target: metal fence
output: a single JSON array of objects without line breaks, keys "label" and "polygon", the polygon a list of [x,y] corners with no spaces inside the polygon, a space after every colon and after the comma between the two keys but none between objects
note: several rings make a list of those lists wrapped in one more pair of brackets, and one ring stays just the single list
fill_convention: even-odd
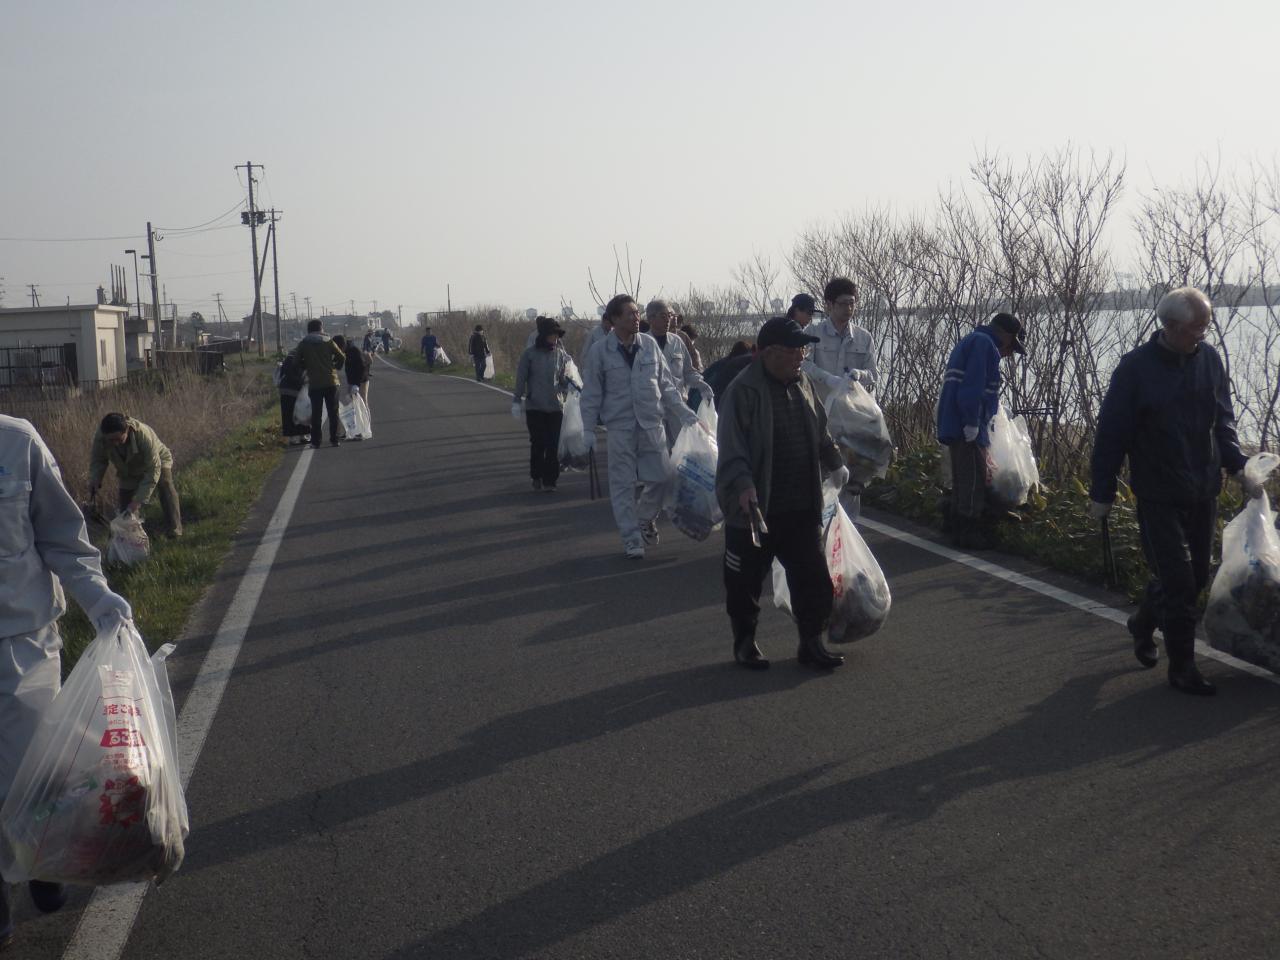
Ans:
[{"label": "metal fence", "polygon": [[79,382],[75,343],[59,345],[0,347],[0,388],[15,388],[32,389],[73,387]]}]

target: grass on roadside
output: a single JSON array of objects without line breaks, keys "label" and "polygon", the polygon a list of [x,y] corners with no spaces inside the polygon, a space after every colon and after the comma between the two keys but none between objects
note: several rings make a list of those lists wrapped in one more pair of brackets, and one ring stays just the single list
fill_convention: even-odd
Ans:
[{"label": "grass on roadside", "polygon": [[[429,370],[425,360],[420,353],[415,353],[409,350],[400,349],[392,352],[390,356],[391,360],[404,367],[422,372],[445,374],[473,379],[475,374],[474,367],[470,362],[461,363],[455,362],[445,366],[437,364]],[[485,382],[510,390],[514,389],[515,381],[514,372],[496,371],[495,379]]]},{"label": "grass on roadside", "polygon": [[[279,440],[278,413],[263,413],[215,445],[206,455],[179,470],[176,475],[186,534],[180,539],[153,538],[149,560],[133,569],[110,564],[104,567],[112,588],[131,603],[140,632],[151,651],[180,635],[192,609],[218,570],[248,512],[284,453]],[[93,628],[77,606],[71,605],[60,623],[64,639],[63,671],[68,672],[93,637]],[[100,526],[95,532],[94,541],[105,552],[106,534]],[[157,501],[148,506],[146,515],[158,518],[161,512]]]}]

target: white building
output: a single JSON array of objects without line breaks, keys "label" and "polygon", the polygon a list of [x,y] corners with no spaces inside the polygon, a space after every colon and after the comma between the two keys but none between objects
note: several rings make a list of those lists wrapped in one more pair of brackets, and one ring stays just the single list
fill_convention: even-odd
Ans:
[{"label": "white building", "polygon": [[82,387],[93,387],[127,378],[125,321],[128,311],[127,307],[93,304],[81,305],[0,309],[0,386],[49,384],[73,382]]}]

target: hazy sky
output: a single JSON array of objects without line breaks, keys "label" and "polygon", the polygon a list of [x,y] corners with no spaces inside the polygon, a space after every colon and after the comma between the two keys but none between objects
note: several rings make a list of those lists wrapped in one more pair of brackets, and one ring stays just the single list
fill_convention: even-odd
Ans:
[{"label": "hazy sky", "polygon": [[[644,260],[644,295],[728,282],[732,266],[758,249],[780,260],[804,226],[865,205],[927,206],[942,185],[963,179],[976,150],[985,146],[1022,158],[1072,142],[1125,156],[1130,190],[1187,179],[1199,156],[1220,156],[1227,167],[1280,152],[1277,106],[1280,5],[1275,0],[1010,2],[608,2],[475,3],[225,0],[107,3],[97,0],[3,0],[0,6],[0,266],[8,307],[30,302],[26,284],[37,283],[43,304],[89,301],[113,262],[134,270],[123,249],[143,243],[146,222],[177,229],[212,221],[246,198],[241,163],[263,163],[262,205],[280,208],[280,289],[331,307],[441,309],[450,283],[454,306],[485,302],[552,311],[564,300],[593,316],[586,268],[612,293],[613,244]],[[247,312],[252,296],[249,237],[236,216],[203,233],[168,232],[156,251],[161,277],[180,309],[213,314],[213,292],[222,291],[232,316]],[[25,238],[136,238],[70,243]]]}]

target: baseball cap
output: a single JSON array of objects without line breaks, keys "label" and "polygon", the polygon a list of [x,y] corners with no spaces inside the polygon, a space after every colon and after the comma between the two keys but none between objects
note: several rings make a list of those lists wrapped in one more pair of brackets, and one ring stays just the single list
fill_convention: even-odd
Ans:
[{"label": "baseball cap", "polygon": [[801,293],[792,298],[791,307],[794,309],[809,313],[814,313],[817,309],[816,299],[810,295],[805,293]]},{"label": "baseball cap", "polygon": [[1020,355],[1026,355],[1026,349],[1024,339],[1024,330],[1020,321],[1012,314],[1002,312],[995,315],[989,325],[1013,336],[1013,350]]},{"label": "baseball cap", "polygon": [[763,324],[756,339],[757,347],[762,350],[767,346],[776,345],[795,348],[818,342],[820,338],[805,333],[803,329],[795,320],[784,317],[773,317]]}]

